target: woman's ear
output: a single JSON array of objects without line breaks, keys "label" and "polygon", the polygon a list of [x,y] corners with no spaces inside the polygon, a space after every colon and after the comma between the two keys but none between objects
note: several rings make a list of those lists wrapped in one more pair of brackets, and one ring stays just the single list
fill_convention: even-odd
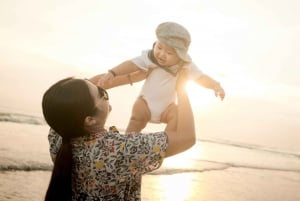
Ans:
[{"label": "woman's ear", "polygon": [[87,126],[92,126],[96,124],[97,123],[95,118],[91,116],[87,116],[84,121],[84,125]]}]

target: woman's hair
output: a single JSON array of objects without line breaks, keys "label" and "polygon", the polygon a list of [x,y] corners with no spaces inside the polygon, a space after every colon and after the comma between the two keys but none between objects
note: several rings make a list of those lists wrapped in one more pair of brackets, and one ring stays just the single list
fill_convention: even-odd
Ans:
[{"label": "woman's hair", "polygon": [[67,78],[57,82],[48,89],[45,93],[43,97],[42,104],[43,114],[49,126],[55,130],[59,134],[64,138],[68,139],[85,135],[84,124],[84,120],[88,115],[92,115],[96,112],[95,109],[95,104],[93,99],[91,95],[87,84],[85,80],[72,78]]},{"label": "woman's hair", "polygon": [[84,128],[84,121],[87,116],[93,115],[97,112],[94,101],[90,93],[89,88],[85,80],[72,78],[67,78],[57,82],[46,91],[43,97],[42,104],[43,114],[46,121],[52,129],[54,129],[62,138],[63,143],[58,152],[55,160],[51,178],[46,195],[45,200],[50,201],[71,200],[72,192],[71,180],[72,170],[72,147],[69,140],[75,137],[83,136],[87,134]]}]

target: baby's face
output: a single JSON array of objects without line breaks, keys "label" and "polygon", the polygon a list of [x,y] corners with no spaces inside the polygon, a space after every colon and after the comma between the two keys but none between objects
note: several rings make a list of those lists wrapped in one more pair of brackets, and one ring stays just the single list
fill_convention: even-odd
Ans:
[{"label": "baby's face", "polygon": [[178,57],[176,52],[175,49],[163,43],[161,43],[158,39],[155,44],[153,53],[155,58],[157,61],[159,65],[167,67],[170,66],[172,66],[180,62],[181,59]]}]

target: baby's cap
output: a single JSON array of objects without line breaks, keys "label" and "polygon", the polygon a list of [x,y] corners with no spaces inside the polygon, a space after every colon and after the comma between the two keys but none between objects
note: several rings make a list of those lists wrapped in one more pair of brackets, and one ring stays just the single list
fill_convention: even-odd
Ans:
[{"label": "baby's cap", "polygon": [[158,40],[163,43],[174,48],[181,59],[186,62],[191,62],[192,60],[190,56],[187,54],[191,39],[190,35],[186,28],[179,24],[174,22],[165,22],[160,24],[159,24],[157,28],[156,29],[156,35]]}]

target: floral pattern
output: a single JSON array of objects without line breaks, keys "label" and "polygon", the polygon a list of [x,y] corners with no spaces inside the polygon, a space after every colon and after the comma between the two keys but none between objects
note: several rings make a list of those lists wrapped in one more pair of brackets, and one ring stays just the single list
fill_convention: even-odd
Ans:
[{"label": "floral pattern", "polygon": [[[167,136],[165,132],[161,132],[145,134],[136,133],[128,134],[121,134],[117,131],[105,131],[74,139],[71,141],[73,152],[73,159],[74,165],[72,175],[73,200],[80,201],[113,201],[137,201],[141,199],[141,181],[142,175],[159,168],[162,163],[167,146]],[[50,148],[50,152],[53,162],[62,142],[61,137],[51,128],[48,137]]]}]

